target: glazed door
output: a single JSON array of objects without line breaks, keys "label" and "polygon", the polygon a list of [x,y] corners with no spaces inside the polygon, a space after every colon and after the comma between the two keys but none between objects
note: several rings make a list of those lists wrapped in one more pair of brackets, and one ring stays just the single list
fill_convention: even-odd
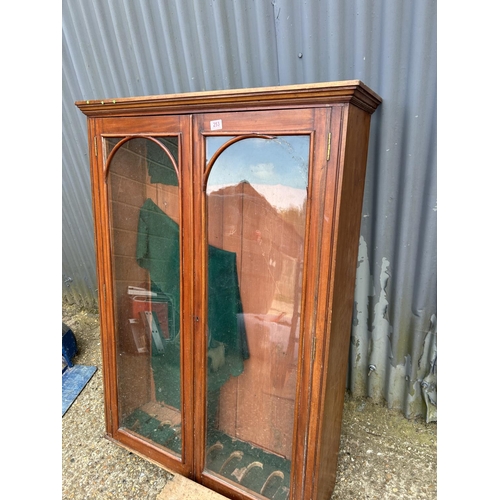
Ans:
[{"label": "glazed door", "polygon": [[97,121],[95,146],[101,149],[102,164],[94,174],[100,178],[101,214],[107,221],[100,229],[100,241],[110,265],[102,263],[99,267],[107,287],[102,294],[101,306],[109,311],[102,316],[113,320],[102,326],[106,369],[105,379],[108,432],[121,442],[166,465],[192,472],[192,396],[188,380],[191,376],[190,337],[190,254],[189,249],[190,215],[189,188],[191,181],[190,162],[184,160],[191,144],[189,118],[165,117],[158,119],[105,119]]},{"label": "glazed door", "polygon": [[205,440],[196,449],[196,473],[201,481],[213,487],[216,482],[222,491],[237,490],[245,498],[289,499],[301,488],[301,471],[305,465],[307,431],[309,412],[313,306],[306,289],[314,290],[314,279],[306,280],[306,256],[317,251],[310,235],[318,231],[309,214],[318,210],[322,177],[313,175],[313,164],[326,161],[327,129],[330,112],[323,109],[204,114],[197,119],[194,207],[201,216],[195,219],[196,320],[195,343],[195,366],[203,367],[204,379],[195,387],[197,403],[195,425]]}]

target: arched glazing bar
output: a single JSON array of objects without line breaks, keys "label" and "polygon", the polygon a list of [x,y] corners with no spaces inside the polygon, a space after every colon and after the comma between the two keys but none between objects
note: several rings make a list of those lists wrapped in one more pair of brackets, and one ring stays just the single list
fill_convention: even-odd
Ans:
[{"label": "arched glazing bar", "polygon": [[177,176],[178,181],[180,184],[180,178],[179,169],[176,161],[173,155],[163,143],[154,137],[150,136],[135,135],[131,135],[124,138],[119,141],[113,148],[106,159],[106,163],[104,169],[104,175],[106,179],[107,177],[112,160],[115,154],[119,149],[122,145],[133,139],[146,139],[151,141],[158,145],[171,161]]},{"label": "arched glazing bar", "polygon": [[266,135],[258,134],[246,134],[234,137],[219,147],[208,162],[205,170],[204,177],[204,189],[206,188],[209,176],[212,168],[219,157],[227,148],[236,143],[246,139],[263,139],[272,140],[276,138],[275,136]]}]

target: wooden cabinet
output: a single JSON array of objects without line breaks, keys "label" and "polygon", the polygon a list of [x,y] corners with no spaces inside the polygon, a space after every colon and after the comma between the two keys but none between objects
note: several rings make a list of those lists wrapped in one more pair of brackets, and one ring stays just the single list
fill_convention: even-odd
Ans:
[{"label": "wooden cabinet", "polygon": [[346,375],[370,117],[382,100],[359,81],[77,102],[77,106],[87,115],[101,321],[107,437],[150,460],[204,484],[232,499],[329,499],[334,487]]}]

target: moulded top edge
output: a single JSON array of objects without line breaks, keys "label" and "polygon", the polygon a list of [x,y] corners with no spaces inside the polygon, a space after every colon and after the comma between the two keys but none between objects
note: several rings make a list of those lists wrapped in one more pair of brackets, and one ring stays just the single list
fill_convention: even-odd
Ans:
[{"label": "moulded top edge", "polygon": [[111,99],[78,101],[74,104],[87,116],[100,116],[122,114],[132,111],[139,112],[151,110],[178,111],[183,107],[187,113],[191,107],[201,110],[219,105],[236,104],[254,105],[296,101],[327,102],[352,102],[372,114],[382,101],[381,97],[359,80],[348,81],[328,82],[266,87],[220,90],[121,98]]}]

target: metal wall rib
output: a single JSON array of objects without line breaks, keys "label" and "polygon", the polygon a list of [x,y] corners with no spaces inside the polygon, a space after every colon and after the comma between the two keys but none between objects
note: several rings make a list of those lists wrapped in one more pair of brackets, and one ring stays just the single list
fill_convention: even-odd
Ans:
[{"label": "metal wall rib", "polygon": [[353,393],[387,401],[389,406],[402,409],[406,416],[425,414],[428,420],[437,419],[436,400],[436,313],[436,2],[431,0],[329,0],[182,1],[122,0],[63,0],[62,50],[63,58],[63,298],[90,307],[96,305],[95,261],[85,118],[74,105],[75,100],[120,97],[354,79],[360,79],[385,99],[373,116],[362,221],[348,386]]}]

